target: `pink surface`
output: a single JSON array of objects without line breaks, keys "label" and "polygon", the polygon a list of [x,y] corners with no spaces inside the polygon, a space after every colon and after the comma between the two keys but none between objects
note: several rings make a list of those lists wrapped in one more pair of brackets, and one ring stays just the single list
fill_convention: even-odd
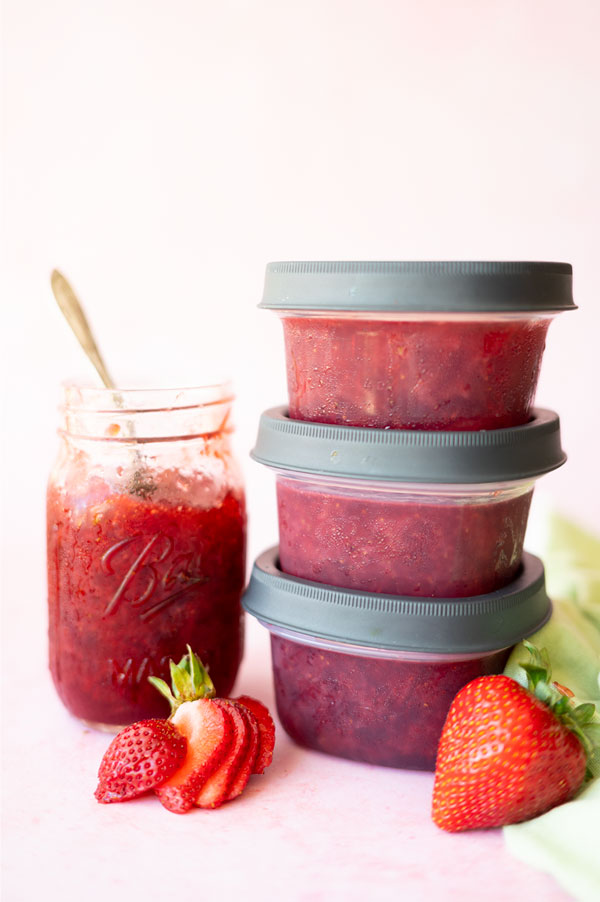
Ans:
[{"label": "pink surface", "polygon": [[[296,748],[279,727],[273,764],[264,776],[254,776],[242,797],[216,811],[195,811],[182,817],[165,811],[155,797],[102,807],[93,797],[97,767],[111,737],[90,730],[67,714],[54,693],[44,663],[42,629],[34,630],[31,651],[42,653],[39,665],[25,671],[23,697],[36,699],[34,723],[31,710],[6,705],[4,723],[6,744],[4,803],[4,888],[6,901],[29,900],[42,893],[48,898],[96,900],[136,898],[163,900],[184,892],[207,899],[280,899],[309,901],[339,899],[467,899],[485,897],[486,902],[535,895],[546,902],[568,898],[549,876],[531,869],[508,856],[500,831],[446,836],[428,819],[433,776],[354,763]],[[267,634],[253,622],[248,631],[248,650],[236,689],[273,703]],[[25,612],[12,623],[13,629],[26,628]],[[16,661],[17,647],[10,656]]]},{"label": "pink surface", "polygon": [[[19,665],[19,700],[37,699],[38,721],[16,711],[13,691],[5,691],[4,874],[6,901],[122,899],[158,899],[231,899],[242,886],[245,899],[471,899],[564,898],[552,880],[509,858],[499,832],[450,837],[436,831],[427,816],[432,777],[362,766],[295,749],[280,734],[273,768],[237,801],[217,812],[170,816],[155,800],[103,807],[94,802],[95,772],[109,737],[88,733],[66,714],[55,697],[46,673],[42,504],[46,477],[56,446],[58,383],[71,374],[93,378],[49,293],[50,268],[62,266],[80,294],[107,360],[120,382],[196,385],[227,373],[238,387],[236,418],[242,461],[254,442],[259,412],[286,398],[283,347],[277,318],[256,309],[267,259],[557,259],[574,263],[578,312],[560,317],[549,332],[536,403],[559,410],[570,464],[545,478],[539,493],[590,525],[597,523],[599,417],[589,415],[597,386],[599,316],[597,255],[600,129],[596,115],[600,5],[581,0],[569,4],[528,0],[474,4],[333,2],[281,3],[168,4],[121,0],[82,4],[76,0],[6,0],[7,123],[6,136],[6,285],[2,327],[7,394],[4,589],[5,665]],[[277,540],[273,475],[247,463],[251,557]],[[237,689],[271,698],[267,639],[253,630]]]}]

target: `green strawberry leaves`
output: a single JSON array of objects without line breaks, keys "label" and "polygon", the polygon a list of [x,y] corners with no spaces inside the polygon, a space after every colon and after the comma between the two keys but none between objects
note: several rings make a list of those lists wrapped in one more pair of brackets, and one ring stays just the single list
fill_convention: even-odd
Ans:
[{"label": "green strawberry leaves", "polygon": [[164,680],[153,676],[148,677],[149,682],[168,700],[171,707],[171,717],[182,703],[203,698],[213,698],[216,694],[216,690],[208,673],[198,656],[193,653],[191,647],[187,644],[188,654],[183,656],[178,665],[170,660],[170,669],[172,690]]},{"label": "green strawberry leaves", "polygon": [[537,698],[549,707],[565,727],[576,735],[585,749],[588,765],[585,779],[591,779],[593,775],[589,767],[589,761],[600,753],[600,725],[595,718],[597,708],[591,703],[573,704],[570,691],[551,681],[551,667],[547,649],[539,649],[528,641],[523,642],[530,655],[530,661],[520,663],[528,678],[528,688]]},{"label": "green strawberry leaves", "polygon": [[595,705],[591,703],[583,703],[573,709],[572,716],[577,719],[580,724],[585,724],[591,721],[595,713]]}]

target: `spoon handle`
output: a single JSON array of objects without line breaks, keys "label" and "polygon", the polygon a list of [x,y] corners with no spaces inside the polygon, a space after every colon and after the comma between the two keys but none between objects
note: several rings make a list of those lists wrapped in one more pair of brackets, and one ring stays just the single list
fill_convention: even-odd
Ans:
[{"label": "spoon handle", "polygon": [[91,330],[81,305],[73,289],[67,280],[58,270],[54,269],[51,275],[51,285],[54,296],[62,312],[85,352],[97,371],[105,387],[113,390],[116,386],[109,374],[95,341]]}]

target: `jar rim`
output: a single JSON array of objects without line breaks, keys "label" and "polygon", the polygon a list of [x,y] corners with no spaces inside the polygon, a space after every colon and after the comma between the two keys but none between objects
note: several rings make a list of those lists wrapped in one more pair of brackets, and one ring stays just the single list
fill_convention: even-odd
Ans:
[{"label": "jar rim", "polygon": [[206,438],[217,435],[225,436],[233,430],[230,420],[234,397],[230,381],[189,388],[151,388],[117,389],[97,388],[72,381],[62,383],[62,402],[58,408],[63,422],[61,432],[73,439],[110,441],[114,443],[141,443]]},{"label": "jar rim", "polygon": [[61,382],[61,402],[59,406],[62,411],[87,411],[100,414],[105,413],[133,414],[138,413],[157,413],[165,411],[187,410],[231,402],[235,399],[231,381],[227,380],[206,385],[175,388],[160,387],[156,388],[117,388],[95,387],[71,379]]}]

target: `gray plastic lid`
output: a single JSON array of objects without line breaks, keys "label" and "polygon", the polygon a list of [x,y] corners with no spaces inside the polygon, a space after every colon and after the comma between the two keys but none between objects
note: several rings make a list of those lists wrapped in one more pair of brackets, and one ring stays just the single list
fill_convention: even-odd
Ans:
[{"label": "gray plastic lid", "polygon": [[535,478],[562,465],[567,458],[561,447],[559,416],[550,410],[534,408],[530,422],[517,427],[476,431],[384,430],[375,428],[340,426],[291,419],[283,406],[263,412],[260,420],[256,445],[251,454],[253,459],[272,468],[330,477],[341,477],[400,482],[448,484],[479,484]]},{"label": "gray plastic lid", "polygon": [[445,312],[556,312],[575,308],[572,293],[572,265],[565,263],[550,262],[422,261],[291,261],[269,263],[266,268],[264,292],[260,307],[279,310]]},{"label": "gray plastic lid", "polygon": [[552,607],[545,588],[544,569],[540,558],[524,553],[520,575],[504,589],[476,597],[444,599],[420,598],[368,593],[334,587],[290,576],[278,568],[278,547],[273,547],[261,555],[254,564],[250,582],[242,601],[244,609],[267,625],[305,635],[359,646],[415,652],[450,654],[487,652],[510,647],[539,629],[550,618]]}]

